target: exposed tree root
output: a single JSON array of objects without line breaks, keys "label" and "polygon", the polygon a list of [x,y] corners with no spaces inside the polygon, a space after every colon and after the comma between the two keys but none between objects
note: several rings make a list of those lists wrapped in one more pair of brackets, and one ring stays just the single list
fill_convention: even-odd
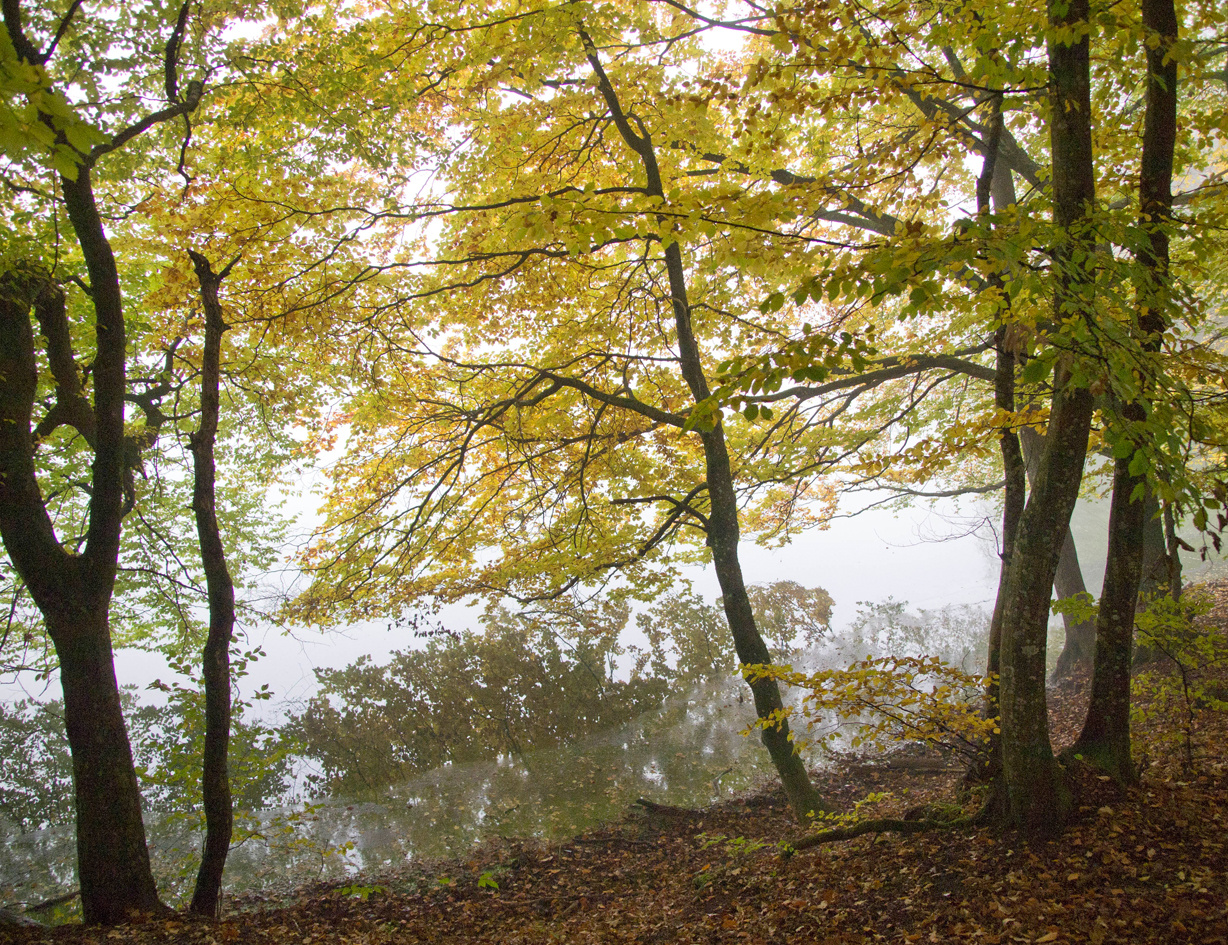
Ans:
[{"label": "exposed tree root", "polygon": [[987,802],[974,814],[949,819],[919,818],[876,818],[813,833],[788,844],[784,849],[784,856],[830,843],[843,841],[867,834],[895,833],[909,835],[938,830],[952,830],[983,825],[991,821],[993,803]]}]

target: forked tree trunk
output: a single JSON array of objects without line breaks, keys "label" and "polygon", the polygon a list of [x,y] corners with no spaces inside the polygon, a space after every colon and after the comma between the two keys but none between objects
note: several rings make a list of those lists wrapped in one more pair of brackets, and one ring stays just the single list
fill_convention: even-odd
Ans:
[{"label": "forked tree trunk", "polygon": [[[739,528],[738,511],[729,456],[722,426],[718,422],[712,430],[702,433],[710,508],[707,530],[708,544],[722,593],[723,603],[739,662],[750,665],[771,664],[771,654],[757,627],[738,557]],[[692,325],[684,264],[678,242],[670,242],[664,252],[677,335],[681,373],[696,403],[708,399],[710,392]],[[762,729],[762,740],[779,775],[794,814],[803,822],[814,812],[828,809],[823,799],[814,788],[785,721],[781,718]],[[625,143],[640,159],[648,196],[665,197],[652,139],[642,126],[639,134],[633,129],[604,70],[590,37],[581,33],[601,94]],[[760,679],[750,684],[758,717],[762,720],[774,719],[783,706],[778,683],[773,679]]]},{"label": "forked tree trunk", "polygon": [[[1116,459],[1110,525],[1108,560],[1099,613],[1092,692],[1084,727],[1071,751],[1083,755],[1123,783],[1137,780],[1130,745],[1130,672],[1134,622],[1143,567],[1148,508],[1144,499],[1145,477],[1131,471],[1133,456]],[[1145,357],[1159,350],[1166,321],[1169,257],[1167,226],[1172,210],[1171,189],[1176,135],[1178,74],[1174,51],[1178,36],[1178,22],[1173,0],[1142,0],[1143,27],[1159,42],[1147,45],[1148,79],[1140,179],[1140,228],[1148,237],[1136,254],[1148,278],[1139,281],[1137,338]],[[1123,437],[1140,450],[1144,444],[1147,404],[1140,399],[1122,405]],[[1144,374],[1142,386],[1144,396],[1150,385]]]},{"label": "forked tree trunk", "polygon": [[1013,554],[1006,570],[1005,586],[1000,591],[1003,609],[1002,626],[1001,716],[1003,767],[1008,822],[1035,836],[1056,835],[1063,827],[1069,801],[1049,740],[1046,694],[1046,649],[1051,591],[1062,544],[1081,481],[1092,412],[1092,397],[1086,389],[1074,386],[1065,370],[1059,370],[1042,467],[1019,521]]},{"label": "forked tree trunk", "polygon": [[62,295],[47,274],[34,267],[18,267],[0,277],[0,532],[9,556],[42,614],[58,658],[75,782],[78,873],[85,921],[117,924],[136,912],[161,911],[146,846],[139,793],[114,670],[108,616],[117,565],[120,526],[122,521],[124,334],[117,275],[93,203],[85,168],[76,181],[64,181],[63,190],[90,266],[98,339],[93,366],[94,402],[92,406],[73,388],[77,370],[69,349],[54,351],[49,358],[57,372],[57,403],[94,447],[87,539],[83,554],[70,554],[60,545],[35,473],[32,419],[39,378],[30,313],[33,306],[55,339],[69,340]]},{"label": "forked tree trunk", "polygon": [[216,513],[214,450],[219,418],[220,345],[226,328],[217,292],[229,268],[217,275],[204,255],[190,253],[200,285],[205,317],[205,335],[201,371],[201,419],[199,429],[189,439],[194,461],[193,507],[208,594],[209,629],[202,660],[205,689],[205,740],[202,764],[202,797],[206,823],[206,836],[190,909],[195,914],[216,917],[220,904],[222,878],[232,836],[233,813],[227,761],[231,721],[231,691],[229,651],[235,618],[234,586],[227,564]]},{"label": "forked tree trunk", "polygon": [[[62,293],[47,273],[7,258],[0,274],[0,536],[15,567],[44,618],[59,661],[76,790],[78,876],[85,921],[116,924],[136,912],[163,912],[152,876],[142,820],[140,798],[114,672],[108,617],[118,565],[122,521],[127,510],[124,483],[129,471],[125,419],[127,389],[126,334],[122,289],[114,253],[104,228],[91,183],[94,161],[152,126],[195,110],[202,86],[181,100],[175,91],[177,52],[189,8],[185,3],[165,53],[167,96],[173,102],[110,141],[110,148],[76,151],[77,167],[59,176],[59,197],[86,266],[95,350],[88,362],[88,392],[72,346],[88,329],[83,318],[80,333],[71,330]],[[39,439],[61,426],[73,427],[94,454],[84,491],[88,496],[85,542],[62,546],[37,478],[32,423],[39,371],[29,317],[32,306],[39,321],[54,387],[54,404],[39,420]],[[3,26],[12,51],[27,64],[46,64],[53,54],[56,40],[44,51],[26,34],[21,0],[3,0]],[[60,25],[67,28],[78,5],[72,4]],[[38,115],[51,128],[50,117]]]},{"label": "forked tree trunk", "polygon": [[[1064,359],[1056,365],[1048,435],[1030,495],[1019,521],[1003,594],[1001,697],[1002,750],[1007,822],[1036,837],[1053,836],[1063,828],[1070,800],[1050,744],[1045,689],[1049,604],[1061,548],[1081,483],[1093,408],[1092,394],[1074,378]],[[1059,241],[1054,253],[1054,324],[1092,317],[1094,281],[1089,271],[1094,243],[1087,227],[1095,196],[1090,123],[1091,116],[1089,42],[1085,31],[1089,13],[1088,0],[1051,0],[1049,7],[1051,36],[1048,47],[1051,103],[1049,116],[1052,168],[1053,214]]]},{"label": "forked tree trunk", "polygon": [[[703,435],[711,508],[708,532],[708,542],[721,590],[724,608],[740,664],[765,665],[772,662],[771,654],[757,626],[744,581],[737,550],[739,531],[736,501],[723,430],[719,427]],[[779,724],[766,726],[762,731],[762,740],[781,779],[781,783],[796,817],[803,822],[814,813],[827,810],[828,806],[811,782],[803,761],[791,737],[788,722],[781,718]],[[772,679],[759,679],[750,683],[757,715],[761,719],[770,719],[784,707],[778,683]]]}]

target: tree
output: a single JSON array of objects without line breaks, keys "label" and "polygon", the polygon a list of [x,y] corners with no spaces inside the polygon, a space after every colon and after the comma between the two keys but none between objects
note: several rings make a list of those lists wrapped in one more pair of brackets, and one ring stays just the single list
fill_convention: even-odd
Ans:
[{"label": "tree", "polygon": [[[71,348],[63,292],[42,268],[28,264],[9,267],[0,290],[0,465],[0,531],[9,555],[42,614],[55,645],[65,697],[65,719],[73,752],[77,802],[79,866],[87,921],[119,921],[131,911],[158,909],[141,822],[139,795],[114,676],[107,614],[115,577],[123,508],[125,459],[123,413],[125,385],[124,325],[119,277],[90,186],[90,167],[83,163],[73,179],[61,178],[64,204],[86,260],[97,329],[96,353],[92,365],[94,404],[85,401]],[[39,378],[30,319],[32,310],[47,338],[63,414],[73,410],[76,427],[95,445],[88,527],[83,553],[75,556],[60,543],[34,472],[36,443],[31,421]],[[11,37],[15,26],[5,18]]]},{"label": "tree", "polygon": [[[1049,588],[1068,537],[1068,516],[1080,484],[1095,410],[1102,419],[1096,435],[1114,443],[1122,436],[1121,405],[1137,397],[1138,375],[1155,385],[1160,335],[1152,331],[1152,358],[1140,358],[1128,334],[1129,314],[1106,271],[1147,288],[1157,281],[1138,267],[1128,274],[1103,252],[1095,264],[1096,241],[1116,233],[1109,215],[1095,213],[1096,175],[1104,174],[1112,190],[1128,180],[1138,151],[1127,137],[1109,133],[1092,145],[1091,108],[1117,109],[1132,81],[1130,69],[1099,72],[1093,100],[1090,61],[1076,40],[1089,9],[1054,8],[1048,45],[1053,101],[1045,116],[1050,142],[1054,228],[1046,231],[1053,259],[1032,272],[1047,272],[1051,287],[1032,281],[1020,263],[1028,250],[1005,242],[1019,232],[1040,232],[1023,214],[1039,205],[1015,207],[1011,174],[1017,174],[1042,192],[1044,161],[1031,160],[1018,141],[1035,140],[1036,123],[1001,129],[1002,110],[992,106],[1012,84],[1025,90],[1027,65],[1012,65],[1029,34],[1025,21],[1012,22],[1011,56],[996,53],[1005,15],[960,10],[975,41],[964,48],[942,13],[924,22],[919,36],[886,29],[857,9],[844,8],[834,22],[852,38],[797,29],[796,48],[852,74],[891,75],[926,120],[948,110],[942,125],[985,158],[976,204],[983,214],[992,194],[998,212],[989,229],[961,222],[954,237],[909,240],[914,225],[897,226],[894,239],[824,271],[796,288],[794,299],[858,302],[908,292],[911,309],[931,314],[941,304],[960,311],[953,289],[977,287],[991,316],[979,322],[987,328],[1000,319],[998,354],[1020,355],[1025,406],[1007,408],[1015,369],[999,370],[998,416],[993,420],[1006,447],[1016,427],[1046,422],[1049,437],[1032,455],[1033,489],[1022,511],[1022,462],[1014,445],[1004,460],[1009,485],[1003,534],[1004,564],[995,625],[1002,627],[1002,724],[1006,753],[1007,819],[1032,830],[1060,829],[1061,793],[1045,723],[1043,677]],[[751,359],[732,400],[754,411],[758,404],[841,389],[870,388],[877,377],[952,369],[952,360],[911,354],[873,358],[868,376],[816,362],[802,341],[766,358]],[[1191,413],[1202,395],[1217,401],[1219,392],[1193,395],[1182,380],[1192,364],[1179,343],[1166,349],[1164,396],[1148,399],[1148,428],[1162,434],[1169,458],[1186,449],[1174,443],[1174,412]],[[1127,13],[1106,26],[1103,43],[1135,56],[1137,26]],[[1145,494],[1141,471],[1159,455],[1122,444],[1134,494]],[[863,198],[848,222],[874,232],[883,211]],[[1050,293],[1055,283],[1059,300],[1050,318],[1039,317],[1018,303]],[[966,426],[933,439],[954,454],[967,456]],[[1174,497],[1181,464],[1171,458],[1155,487]],[[934,86],[952,85],[951,99],[916,92],[916,74]],[[1141,555],[1142,533],[1128,538],[1115,526],[1119,547]],[[930,453],[918,453],[913,464],[929,477],[936,471]],[[888,260],[904,272],[895,285],[882,277]],[[1209,119],[1195,114],[1186,133],[1196,135]],[[1118,669],[1128,666],[1129,647],[1116,646]],[[980,244],[974,257],[958,252],[963,240]],[[1197,322],[1185,315],[1189,352]],[[1137,595],[1136,579],[1128,593],[1131,615]],[[981,278],[961,278],[960,267],[972,268]],[[983,108],[992,120],[976,122],[970,117]],[[999,159],[1010,169],[1005,176],[993,173]],[[784,378],[803,384],[778,391]],[[962,99],[969,105],[952,115],[953,103]],[[1043,393],[1054,406],[1037,410]],[[887,336],[879,331],[875,344],[881,351]],[[1128,699],[1119,677],[1113,688]],[[1148,297],[1153,309],[1162,289]],[[960,56],[968,48],[970,69]],[[926,65],[927,51],[939,64]]]},{"label": "tree", "polygon": [[[447,115],[465,143],[439,164],[439,190],[384,220],[433,221],[430,260],[391,256],[379,264],[391,300],[364,357],[395,384],[353,400],[351,454],[337,467],[329,527],[308,561],[317,578],[297,612],[324,620],[335,606],[360,615],[380,599],[373,589],[390,580],[404,601],[416,593],[506,592],[526,601],[559,593],[616,567],[631,581],[648,579],[642,565],[692,529],[714,550],[738,625],[735,567],[725,537],[730,523],[784,536],[799,525],[806,499],[832,494],[820,476],[843,468],[866,482],[922,483],[974,457],[984,461],[1021,426],[1049,426],[1030,500],[1003,576],[1004,683],[1011,687],[1015,796],[1034,794],[1021,772],[1052,769],[1043,718],[1044,628],[1049,592],[1033,585],[1036,574],[1054,580],[1098,400],[1088,391],[1109,361],[1102,339],[1116,332],[1115,300],[1096,295],[1082,196],[1059,188],[1050,224],[1044,137],[1052,158],[1081,134],[1065,117],[1050,126],[1025,104],[1046,81],[1037,56],[1047,27],[1027,9],[945,11],[905,27],[857,8],[797,8],[716,19],[676,4],[655,20],[620,11],[586,22],[554,9],[529,9],[515,25],[479,18],[465,29],[400,10],[398,26],[364,23],[364,35],[414,36],[415,68],[448,97]],[[743,389],[741,418],[721,413],[708,378],[724,356]],[[738,54],[716,61],[689,40],[695,30],[733,29],[750,37]],[[1122,179],[1130,148],[1113,136],[1079,173]],[[1003,382],[999,405],[949,392],[969,376]],[[949,206],[967,204],[973,190],[984,213],[950,228]],[[1054,73],[1091,88],[1063,64],[1065,33],[1053,43]],[[979,188],[963,163],[969,148],[986,158]],[[856,416],[850,408],[858,393],[890,391]],[[527,36],[552,56],[513,58]],[[1020,507],[1020,462],[1012,462],[1012,510]],[[675,75],[643,53],[651,47],[678,64]],[[627,506],[659,512],[647,522],[620,515]],[[984,363],[994,335],[1002,369]],[[741,492],[740,509],[726,500],[725,481]],[[1042,304],[1057,284],[1064,299],[1056,308]]]},{"label": "tree", "polygon": [[[552,596],[615,570],[627,581],[660,581],[647,567],[679,533],[701,535],[717,571],[739,661],[758,664],[770,659],[748,599],[737,556],[742,472],[734,473],[724,423],[688,424],[689,411],[711,393],[707,376],[717,352],[744,330],[726,306],[743,307],[738,283],[762,279],[769,261],[734,261],[753,231],[734,222],[715,240],[702,232],[717,229],[702,204],[719,206],[721,185],[708,186],[675,205],[674,187],[688,181],[683,167],[710,163],[667,145],[680,129],[707,125],[700,107],[646,108],[646,96],[666,88],[667,76],[636,48],[623,51],[617,23],[576,23],[560,10],[532,14],[521,31],[497,24],[457,54],[458,38],[444,25],[432,53],[441,62],[473,61],[478,72],[453,94],[452,120],[470,129],[485,157],[456,162],[448,184],[476,196],[464,206],[440,199],[402,212],[442,220],[453,254],[444,255],[436,270],[449,275],[405,282],[396,311],[366,356],[396,383],[356,398],[351,427],[354,452],[336,471],[331,520],[308,563],[317,578],[296,612],[317,620],[388,603],[369,594],[380,580],[395,582],[400,600],[427,589],[444,596],[505,591],[526,602]],[[817,803],[786,729],[768,728],[763,737],[800,817]],[[521,77],[508,52],[487,69],[485,42],[530,49],[547,30],[561,57],[548,74]],[[558,101],[530,99],[519,115],[499,108],[485,92],[491,82],[557,90]],[[784,232],[766,256],[785,258],[808,251],[806,237]],[[754,684],[756,704],[765,717],[780,706],[774,680]],[[425,318],[446,302],[451,308],[446,339]],[[807,489],[783,476],[776,491],[795,495]],[[703,261],[687,260],[682,247],[694,240]],[[618,468],[613,493],[596,477]],[[770,221],[776,198],[765,192],[759,198]],[[644,30],[661,35],[651,16],[636,15]],[[496,339],[508,349],[493,355],[479,347]],[[515,162],[513,174],[481,177]],[[569,128],[569,111],[588,115]],[[401,446],[386,453],[383,437]],[[474,558],[492,561],[465,571]]]},{"label": "tree", "polygon": [[1125,428],[1117,446],[1110,513],[1108,557],[1096,628],[1096,644],[1091,697],[1085,724],[1070,752],[1087,756],[1124,784],[1137,780],[1130,744],[1130,668],[1132,663],[1135,616],[1143,570],[1147,504],[1146,457],[1142,443],[1153,387],[1146,356],[1159,350],[1169,320],[1170,262],[1168,227],[1173,207],[1172,187],[1174,154],[1177,142],[1178,18],[1172,0],[1141,0],[1143,26],[1148,32],[1146,100],[1139,185],[1139,227],[1146,240],[1135,250],[1144,276],[1139,281],[1137,322],[1133,332],[1138,338],[1141,357],[1136,398],[1126,400],[1119,408]]},{"label": "tree", "polygon": [[[123,520],[135,505],[134,471],[142,450],[155,442],[163,417],[157,403],[166,392],[157,381],[132,400],[146,415],[144,432],[125,435],[125,406],[134,396],[128,387],[128,336],[123,283],[95,189],[103,164],[132,157],[142,136],[195,111],[204,88],[198,78],[179,88],[179,73],[190,9],[183,4],[157,54],[114,34],[102,19],[87,22],[74,3],[61,14],[39,10],[28,23],[19,1],[3,3],[6,44],[20,74],[31,81],[14,89],[26,97],[25,148],[6,181],[18,228],[6,242],[0,286],[0,531],[9,557],[41,615],[56,652],[64,698],[64,718],[73,759],[79,875],[86,921],[120,922],[132,912],[162,910],[149,867],[136,778],[112,662],[109,610],[115,586]],[[84,134],[91,124],[64,112],[70,92],[89,102],[94,83],[106,80],[82,64],[96,55],[111,63],[129,95],[97,109],[97,122],[114,130]],[[71,251],[60,261],[54,239],[44,254],[31,234],[55,222],[43,212],[66,216],[82,266]],[[48,479],[67,469],[68,492],[84,493],[80,536],[73,517],[56,516],[63,506],[59,490],[46,491]],[[160,30],[166,19],[160,7],[129,10],[127,25],[140,32]],[[56,171],[51,190],[37,185],[38,165],[49,161]],[[164,104],[144,113],[139,94],[152,88]],[[41,352],[35,343],[31,314],[46,342]],[[55,386],[46,408],[43,397],[52,386],[39,375],[47,370]],[[70,296],[62,286],[72,280],[81,292]],[[5,85],[7,117],[12,87]],[[50,475],[46,447],[53,447]]]},{"label": "tree", "polygon": [[200,283],[205,319],[205,334],[201,370],[201,419],[198,431],[189,438],[194,461],[193,508],[208,591],[209,630],[202,656],[206,725],[202,764],[202,797],[207,830],[190,911],[215,917],[219,907],[222,876],[231,840],[233,815],[227,760],[231,721],[231,677],[229,656],[235,622],[235,589],[228,567],[217,516],[215,444],[218,429],[221,344],[226,327],[217,293],[233,262],[216,274],[206,256],[189,250]]}]

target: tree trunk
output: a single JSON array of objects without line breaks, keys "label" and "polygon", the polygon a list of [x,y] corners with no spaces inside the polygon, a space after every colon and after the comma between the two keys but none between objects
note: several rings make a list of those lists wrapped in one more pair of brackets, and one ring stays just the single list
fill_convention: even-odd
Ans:
[{"label": "tree trunk", "polygon": [[[740,534],[732,471],[723,429],[719,420],[711,431],[702,433],[710,508],[707,540],[722,593],[723,604],[739,661],[746,665],[771,664],[771,654],[757,627],[741,569],[737,550]],[[803,822],[814,812],[828,809],[813,785],[792,739],[786,719],[775,715],[784,707],[777,681],[761,678],[750,685],[758,718],[772,721],[762,729],[762,740],[777,770],[795,816]],[[664,254],[675,318],[681,372],[696,403],[708,399],[710,392],[692,325],[685,270],[678,242],[668,242]],[[664,199],[664,191],[652,139],[642,124],[638,135],[632,127],[605,72],[589,35],[580,33],[601,94],[625,143],[640,159],[646,179],[646,194]]]},{"label": "tree trunk", "polygon": [[[1055,836],[1063,827],[1070,802],[1049,739],[1045,684],[1049,604],[1061,548],[1081,483],[1093,408],[1092,394],[1074,378],[1064,358],[1056,366],[1048,435],[1031,492],[1019,522],[1003,595],[1001,699],[1002,752],[1007,821],[1035,837]],[[1053,214],[1059,237],[1053,262],[1055,278],[1054,324],[1092,317],[1094,279],[1089,271],[1094,245],[1087,223],[1095,198],[1091,135],[1089,42],[1084,28],[1089,15],[1088,0],[1050,0],[1049,17],[1052,35],[1073,37],[1068,44],[1052,38],[1048,46],[1051,102],[1049,118],[1052,166]]]},{"label": "tree trunk", "polygon": [[1131,758],[1129,715],[1133,631],[1142,565],[1145,504],[1141,498],[1131,499],[1132,491],[1142,481],[1129,473],[1130,457],[1116,459],[1110,511],[1108,556],[1098,616],[1091,697],[1083,730],[1068,753],[1081,755],[1123,783],[1134,782],[1135,774]]},{"label": "tree trunk", "polygon": [[1142,562],[1142,570],[1139,588],[1140,598],[1148,598],[1168,593],[1170,581],[1166,538],[1158,500],[1150,484],[1145,484]]},{"label": "tree trunk", "polygon": [[[1131,470],[1134,454],[1116,460],[1110,523],[1108,560],[1099,613],[1092,694],[1083,730],[1071,751],[1087,757],[1118,780],[1127,783],[1137,780],[1130,747],[1130,671],[1134,622],[1143,570],[1147,510],[1145,476]],[[1167,312],[1169,245],[1166,227],[1172,212],[1171,192],[1177,120],[1177,64],[1172,55],[1178,36],[1178,22],[1173,0],[1142,0],[1143,27],[1160,41],[1147,44],[1148,79],[1140,178],[1140,228],[1148,237],[1135,253],[1147,279],[1139,280],[1137,338],[1144,357],[1159,351]],[[1144,443],[1147,406],[1143,398],[1126,403],[1121,407],[1122,438],[1139,450]],[[1151,386],[1144,370],[1141,387],[1144,398]]]},{"label": "tree trunk", "polygon": [[[48,275],[35,267],[18,265],[0,277],[0,535],[10,558],[44,618],[60,664],[67,732],[74,766],[79,881],[85,921],[109,924],[126,920],[132,912],[161,911],[147,853],[139,793],[113,665],[108,614],[117,563],[119,529],[122,518],[122,401],[109,388],[123,385],[123,326],[117,282],[104,291],[105,264],[93,271],[96,329],[100,337],[94,362],[95,401],[90,416],[96,446],[91,476],[88,537],[83,554],[70,554],[60,545],[34,470],[35,444],[31,423],[39,378],[29,309],[37,308],[41,322],[65,317],[61,294]],[[63,187],[67,193],[88,195],[88,178],[83,168],[77,183]]]},{"label": "tree trunk", "polygon": [[65,722],[72,758],[76,799],[76,842],[84,918],[87,923],[117,924],[128,920],[133,912],[164,912],[154,885],[142,819],[138,784],[120,704],[107,619],[107,599],[75,606],[71,617],[48,617],[48,628],[55,643],[64,695]]},{"label": "tree trunk", "polygon": [[1167,555],[1167,567],[1168,592],[1174,601],[1181,599],[1182,583],[1182,568],[1180,556],[1180,548],[1176,534],[1175,520],[1171,505],[1166,504],[1163,511],[1163,523]]},{"label": "tree trunk", "polygon": [[[1069,615],[1063,615],[1065,642],[1053,674],[1055,680],[1069,677],[1078,668],[1090,668],[1094,652],[1095,638],[1095,623],[1089,620],[1077,621]],[[1054,594],[1059,601],[1087,593],[1073,535],[1068,524],[1063,542],[1054,581]],[[1020,431],[1023,450],[1027,465],[1027,473],[1030,480],[1035,477],[1044,445],[1044,437],[1029,426]]]},{"label": "tree trunk", "polygon": [[233,831],[233,813],[227,763],[231,718],[231,697],[229,651],[235,619],[234,585],[228,569],[216,513],[214,449],[218,426],[220,357],[221,339],[226,329],[217,292],[226,272],[216,275],[205,257],[192,251],[191,256],[200,283],[205,317],[205,342],[202,356],[201,419],[198,431],[189,438],[194,461],[193,507],[207,586],[209,609],[209,631],[202,658],[205,691],[205,740],[203,756],[202,795],[206,824],[206,836],[190,910],[199,915],[216,916],[219,910],[222,878]]},{"label": "tree trunk", "polygon": [[[1071,615],[1063,614],[1065,642],[1056,664],[1053,679],[1067,678],[1078,669],[1089,669],[1093,660],[1095,641],[1095,622],[1090,620],[1076,620]],[[1088,593],[1086,588],[1071,529],[1067,527],[1055,576],[1054,590],[1057,600],[1063,600]]]},{"label": "tree trunk", "polygon": [[1062,829],[1069,801],[1050,745],[1045,687],[1047,634],[1051,591],[1062,544],[1081,481],[1092,412],[1092,397],[1086,389],[1074,386],[1065,371],[1060,371],[1040,473],[1019,521],[1013,553],[1006,569],[1006,582],[1000,593],[1003,602],[1002,633],[1001,711],[1003,767],[1008,821],[1035,836],[1055,835]]},{"label": "tree trunk", "polygon": [[[986,674],[988,678],[983,713],[986,718],[998,718],[1000,711],[1000,688],[1003,606],[1002,590],[1014,549],[1017,527],[1026,499],[1027,475],[1019,435],[1013,427],[1004,426],[998,434],[1005,481],[999,592],[991,619]],[[977,209],[979,218],[989,212],[991,197],[1000,205],[1005,201],[1008,206],[1015,202],[1009,169],[997,167],[997,155],[1003,128],[1002,95],[994,97],[989,142],[977,189]],[[1005,321],[1009,310],[1008,296],[1003,292],[1003,323],[995,332],[996,365],[995,370],[995,406],[1005,414],[1013,414],[1016,408],[1015,383],[1016,355],[1009,342]],[[966,781],[999,784],[1001,771],[1001,734],[1000,730],[992,736],[983,760],[967,772]],[[1004,287],[1000,275],[995,273],[990,276],[991,284],[1001,292]],[[997,179],[1004,176],[1007,183],[995,185]]]},{"label": "tree trunk", "polygon": [[[1158,501],[1150,483],[1145,483],[1144,512],[1141,573],[1138,590],[1138,607],[1144,607],[1152,598],[1170,593],[1171,578],[1167,539]],[[1160,657],[1159,652],[1144,643],[1133,645],[1131,667],[1146,665]]]}]

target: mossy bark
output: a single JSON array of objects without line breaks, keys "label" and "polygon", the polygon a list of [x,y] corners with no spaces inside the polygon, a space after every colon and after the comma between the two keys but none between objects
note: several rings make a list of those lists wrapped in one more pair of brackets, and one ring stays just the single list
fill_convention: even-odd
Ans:
[{"label": "mossy bark", "polygon": [[[1064,358],[1055,366],[1048,434],[1029,497],[1020,518],[1002,592],[1001,728],[1006,821],[1035,837],[1054,836],[1063,829],[1070,799],[1050,744],[1045,687],[1049,604],[1062,545],[1081,482],[1093,409],[1093,396]],[[1088,0],[1052,0],[1048,8],[1052,39],[1048,46],[1051,104],[1049,118],[1052,165],[1053,218],[1059,237],[1054,253],[1054,323],[1059,325],[1094,319],[1093,235],[1088,224],[1095,197],[1091,128],[1089,45],[1085,28],[1089,15]]]},{"label": "mossy bark", "polygon": [[[1148,411],[1145,398],[1151,386],[1146,371],[1147,356],[1159,351],[1167,321],[1169,286],[1169,240],[1166,228],[1172,212],[1172,182],[1176,136],[1178,73],[1173,51],[1178,38],[1178,21],[1173,0],[1142,0],[1144,28],[1159,41],[1147,48],[1148,77],[1140,177],[1140,232],[1147,234],[1135,252],[1144,276],[1138,280],[1136,339],[1141,353],[1131,371],[1142,365],[1142,395],[1119,406],[1119,440],[1143,451],[1149,434],[1146,425]],[[1121,782],[1136,780],[1130,745],[1130,673],[1134,623],[1140,585],[1144,577],[1144,561],[1149,512],[1143,468],[1136,468],[1133,454],[1116,460],[1109,530],[1109,552],[1099,614],[1092,694],[1083,730],[1071,750],[1098,765]],[[1163,531],[1154,530],[1153,546]]]}]

